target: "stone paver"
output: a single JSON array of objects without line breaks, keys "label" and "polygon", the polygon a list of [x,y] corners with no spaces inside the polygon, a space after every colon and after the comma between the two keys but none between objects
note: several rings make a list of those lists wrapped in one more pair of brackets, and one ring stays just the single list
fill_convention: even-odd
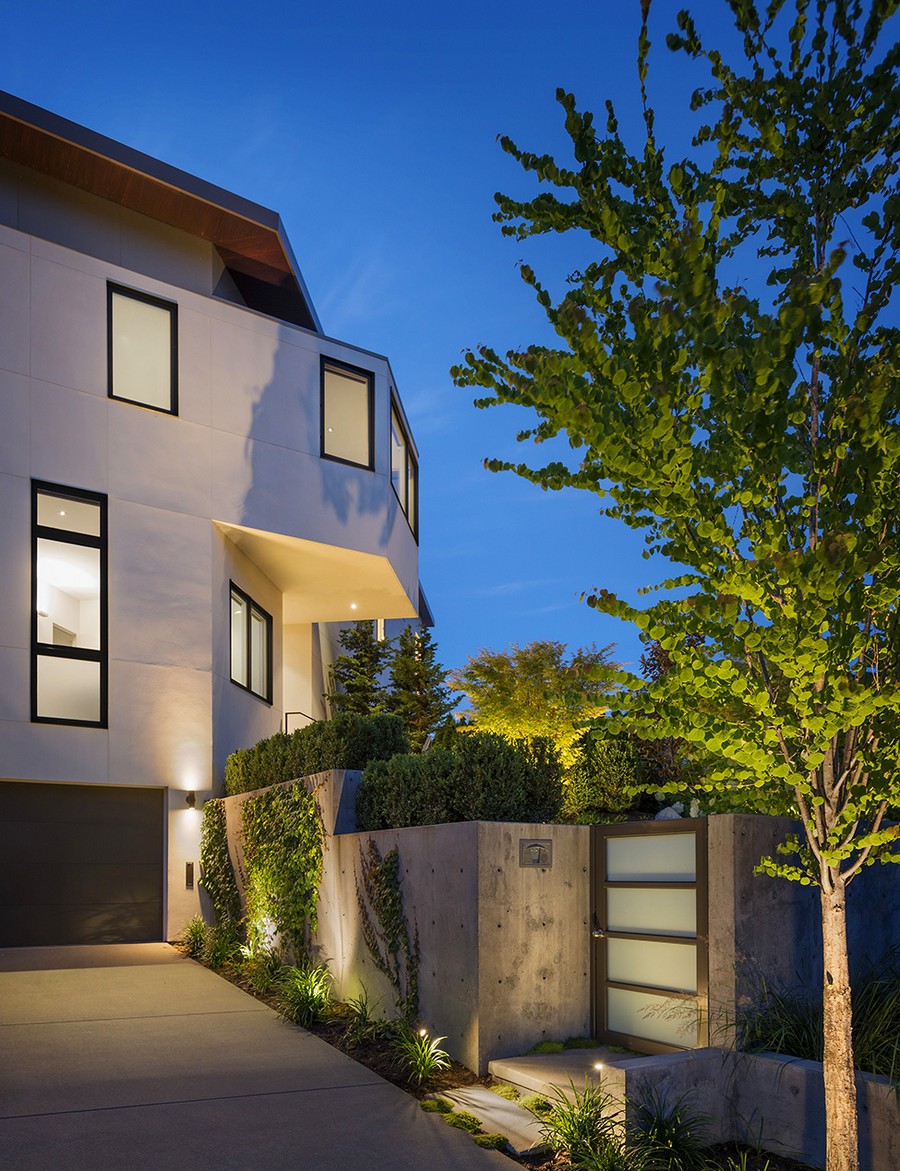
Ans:
[{"label": "stone paver", "polygon": [[517,1154],[541,1146],[543,1139],[540,1123],[528,1110],[482,1086],[470,1086],[444,1092],[438,1095],[450,1101],[460,1110],[467,1111],[479,1119],[485,1132],[503,1134]]}]

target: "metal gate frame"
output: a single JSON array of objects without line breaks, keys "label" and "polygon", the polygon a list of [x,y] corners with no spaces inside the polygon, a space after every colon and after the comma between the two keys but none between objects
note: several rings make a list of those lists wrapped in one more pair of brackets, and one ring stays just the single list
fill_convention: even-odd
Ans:
[{"label": "metal gate frame", "polygon": [[[612,1031],[607,1028],[607,987],[637,992],[658,992],[674,999],[695,1000],[698,1008],[698,1048],[709,1045],[709,1012],[708,873],[707,818],[618,823],[591,826],[591,1015],[593,1035],[601,1042],[652,1054],[681,1052],[694,1046],[679,1046]],[[677,992],[652,986],[628,984],[608,980],[605,940],[609,938],[669,943],[686,938],[644,933],[611,932],[606,929],[606,888],[628,888],[637,885],[651,889],[696,889],[697,943],[697,993]],[[607,881],[606,841],[611,837],[663,836],[694,831],[696,846],[696,873],[694,882],[650,882],[644,883]]]}]

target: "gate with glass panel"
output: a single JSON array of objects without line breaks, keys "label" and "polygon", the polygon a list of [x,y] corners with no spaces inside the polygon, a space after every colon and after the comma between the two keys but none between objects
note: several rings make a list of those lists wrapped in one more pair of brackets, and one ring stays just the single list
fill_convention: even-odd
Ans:
[{"label": "gate with glass panel", "polygon": [[600,1041],[654,1054],[708,1045],[707,851],[706,819],[670,821],[593,826],[592,833],[592,952],[594,1031]]}]

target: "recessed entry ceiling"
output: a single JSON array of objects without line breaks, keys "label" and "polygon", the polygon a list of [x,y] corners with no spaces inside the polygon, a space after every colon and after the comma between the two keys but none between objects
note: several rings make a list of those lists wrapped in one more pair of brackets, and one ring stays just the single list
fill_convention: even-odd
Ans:
[{"label": "recessed entry ceiling", "polygon": [[287,624],[382,618],[415,618],[417,611],[386,557],[216,521],[216,525],[283,593],[282,621]]}]

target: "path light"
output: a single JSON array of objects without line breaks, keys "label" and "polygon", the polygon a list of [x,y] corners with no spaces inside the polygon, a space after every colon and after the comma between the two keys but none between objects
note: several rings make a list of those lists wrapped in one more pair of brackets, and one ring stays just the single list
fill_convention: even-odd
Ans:
[{"label": "path light", "polygon": [[423,1027],[419,1031],[419,1036],[423,1038],[427,1036],[427,1029]]}]

